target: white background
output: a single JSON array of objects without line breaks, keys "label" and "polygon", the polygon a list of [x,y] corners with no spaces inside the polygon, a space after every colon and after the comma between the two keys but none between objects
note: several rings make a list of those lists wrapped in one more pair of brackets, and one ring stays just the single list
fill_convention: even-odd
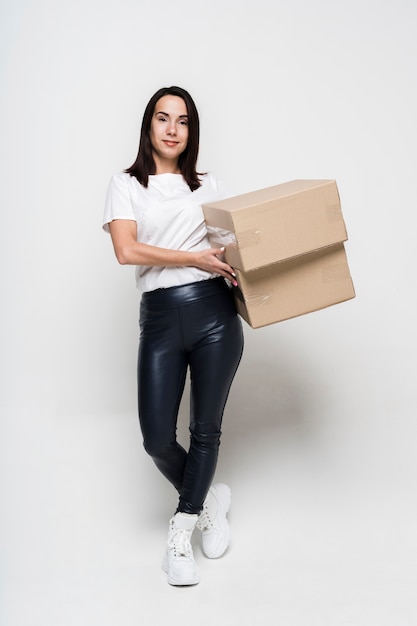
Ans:
[{"label": "white background", "polygon": [[[1,574],[0,623],[5,626],[122,626],[197,623],[201,625],[271,623],[286,626],[412,626],[417,621],[416,388],[416,285],[415,234],[417,6],[413,0],[290,0],[143,1],[139,0],[3,0],[1,7],[1,346]],[[254,331],[245,324],[246,350],[227,408],[218,478],[233,486],[232,545],[225,558],[207,562],[195,546],[203,582],[191,589],[170,588],[160,567],[168,523],[177,498],[143,451],[136,413],[135,371],[138,297],[131,268],[118,266],[100,223],[109,176],[131,164],[136,156],[142,110],[154,90],[177,83],[193,93],[203,122],[199,169],[212,170],[239,193],[298,178],[336,178],[349,235],[346,247],[357,299],[290,321]],[[181,436],[186,437],[187,402],[181,410]]]}]

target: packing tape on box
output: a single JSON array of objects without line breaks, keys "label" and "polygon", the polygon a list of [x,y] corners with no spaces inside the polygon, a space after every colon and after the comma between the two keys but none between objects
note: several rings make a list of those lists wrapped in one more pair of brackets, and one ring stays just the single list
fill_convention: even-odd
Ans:
[{"label": "packing tape on box", "polygon": [[239,245],[239,248],[245,248],[254,246],[260,244],[260,233],[259,229],[248,230],[239,232],[238,239],[238,243],[234,232],[219,227],[207,226],[207,231],[211,242],[217,245],[223,246],[232,245]]},{"label": "packing tape on box", "polygon": [[235,296],[242,302],[247,304],[251,306],[258,306],[265,303],[272,297],[271,293],[266,294],[264,293],[257,293],[259,294],[254,293],[249,296],[245,298],[240,288],[233,286],[232,288]]}]

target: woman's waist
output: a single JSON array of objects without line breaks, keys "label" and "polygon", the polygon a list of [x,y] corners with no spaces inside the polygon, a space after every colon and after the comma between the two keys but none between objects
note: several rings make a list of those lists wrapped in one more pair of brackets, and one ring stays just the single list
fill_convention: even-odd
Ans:
[{"label": "woman's waist", "polygon": [[164,308],[173,307],[186,302],[190,302],[212,297],[224,293],[228,294],[230,290],[225,281],[221,276],[168,287],[155,289],[142,294],[141,304],[149,308]]}]

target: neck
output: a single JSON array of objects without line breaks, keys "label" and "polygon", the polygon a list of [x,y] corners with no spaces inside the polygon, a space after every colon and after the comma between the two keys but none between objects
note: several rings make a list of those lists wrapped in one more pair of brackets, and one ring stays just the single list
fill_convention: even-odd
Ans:
[{"label": "neck", "polygon": [[153,155],[155,163],[156,169],[156,174],[172,173],[173,174],[180,174],[181,172],[178,165],[178,160],[161,159],[155,155]]}]

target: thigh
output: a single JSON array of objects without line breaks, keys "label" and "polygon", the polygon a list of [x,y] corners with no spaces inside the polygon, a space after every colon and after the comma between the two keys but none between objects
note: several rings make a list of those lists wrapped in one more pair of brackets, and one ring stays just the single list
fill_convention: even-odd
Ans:
[{"label": "thigh", "polygon": [[145,315],[141,315],[141,333],[138,358],[138,403],[141,428],[145,439],[156,439],[161,443],[170,443],[175,437],[177,417],[180,403],[184,388],[187,368],[187,358],[181,346],[176,311],[154,311]]},{"label": "thigh", "polygon": [[231,305],[217,307],[214,301],[206,311],[205,322],[202,326],[205,335],[196,345],[189,355],[191,382],[191,421],[194,427],[198,424],[203,425],[212,432],[220,430],[223,413],[225,405],[233,379],[239,365],[243,349],[243,332],[241,322],[237,315],[232,301]]}]

